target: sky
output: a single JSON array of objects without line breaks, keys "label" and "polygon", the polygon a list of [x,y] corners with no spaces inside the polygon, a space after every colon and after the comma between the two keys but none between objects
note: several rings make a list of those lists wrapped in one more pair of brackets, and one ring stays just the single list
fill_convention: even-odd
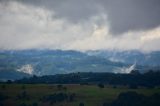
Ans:
[{"label": "sky", "polygon": [[74,50],[78,50],[82,51],[91,50],[122,50],[137,50],[149,52],[154,51],[159,51],[160,49],[160,0],[0,0],[0,50],[13,50],[36,49],[51,49]]}]

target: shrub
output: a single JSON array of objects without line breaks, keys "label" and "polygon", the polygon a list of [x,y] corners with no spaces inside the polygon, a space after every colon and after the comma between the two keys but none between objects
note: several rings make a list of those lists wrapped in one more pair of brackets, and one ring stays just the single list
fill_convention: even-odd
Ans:
[{"label": "shrub", "polygon": [[3,84],[1,87],[4,91],[6,89],[6,85]]},{"label": "shrub", "polygon": [[74,94],[76,93],[72,93],[69,97],[69,101],[71,102],[74,101],[76,95]]},{"label": "shrub", "polygon": [[57,85],[58,90],[62,90],[63,86],[64,85],[59,85],[61,84]]},{"label": "shrub", "polygon": [[23,86],[21,87],[23,90],[26,89],[25,85],[21,85]]},{"label": "shrub", "polygon": [[104,84],[100,84],[102,83],[98,84],[99,89],[100,88],[104,88]]},{"label": "shrub", "polygon": [[22,91],[24,92],[21,92],[21,94],[17,95],[17,99],[24,100],[29,100],[29,96],[26,91]]},{"label": "shrub", "polygon": [[22,103],[18,106],[28,106],[24,103]]},{"label": "shrub", "polygon": [[34,106],[38,106],[38,103],[35,102],[31,105]]},{"label": "shrub", "polygon": [[54,104],[53,103],[67,101],[68,99],[68,95],[65,93],[55,93],[53,94],[44,96],[41,100],[44,102],[50,102],[50,104]]},{"label": "shrub", "polygon": [[81,102],[79,105],[80,106],[84,106],[84,103]]},{"label": "shrub", "polygon": [[8,97],[0,93],[0,102],[1,102],[7,99]]}]

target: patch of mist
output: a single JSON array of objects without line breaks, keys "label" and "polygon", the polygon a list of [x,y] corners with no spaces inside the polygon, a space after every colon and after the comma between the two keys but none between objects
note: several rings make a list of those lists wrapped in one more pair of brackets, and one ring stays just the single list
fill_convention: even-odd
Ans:
[{"label": "patch of mist", "polygon": [[115,73],[124,73],[128,74],[129,73],[136,68],[136,63],[134,63],[134,64],[128,67],[124,67],[116,69],[114,72]]},{"label": "patch of mist", "polygon": [[32,65],[28,64],[22,66],[18,69],[17,70],[17,71],[29,74],[33,74],[34,69]]}]

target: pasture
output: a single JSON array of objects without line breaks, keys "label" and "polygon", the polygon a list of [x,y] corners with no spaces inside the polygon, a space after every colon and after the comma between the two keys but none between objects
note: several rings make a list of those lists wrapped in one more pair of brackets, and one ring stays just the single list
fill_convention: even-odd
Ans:
[{"label": "pasture", "polygon": [[[130,89],[127,87],[122,87],[124,86],[118,87],[114,87],[105,85],[105,87],[103,88],[101,88],[96,85],[87,85],[71,84],[61,85],[59,86],[55,84],[1,84],[0,87],[0,95],[7,96],[5,97],[7,98],[2,101],[4,106],[79,106],[80,103],[84,103],[84,106],[102,106],[103,103],[106,102],[110,103],[111,102],[116,99],[119,94],[123,92],[132,91],[149,96],[155,93],[160,93],[160,89],[158,88],[147,89],[147,88]],[[70,95],[74,94],[73,100],[66,99],[60,102],[56,102],[50,103],[47,101],[43,101],[44,97],[48,95],[57,94],[59,93],[63,93],[67,95],[67,99]],[[22,96],[27,96],[25,97]]]}]

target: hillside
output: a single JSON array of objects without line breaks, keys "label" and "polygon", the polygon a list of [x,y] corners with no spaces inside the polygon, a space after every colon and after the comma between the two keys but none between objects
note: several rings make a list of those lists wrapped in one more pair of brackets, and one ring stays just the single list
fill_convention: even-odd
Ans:
[{"label": "hillside", "polygon": [[[12,51],[0,51],[0,74],[1,74],[0,78],[1,80],[8,79],[14,80],[15,79],[19,79],[26,76],[30,76],[35,75],[40,76],[47,75],[64,74],[78,72],[102,72],[123,73],[127,73],[131,72],[131,70],[137,69],[141,72],[143,73],[150,69],[157,70],[159,70],[159,63],[160,63],[158,59],[156,59],[160,54],[159,52],[155,52],[148,54],[147,55],[136,51],[125,52],[103,51],[94,51],[82,52],[70,50],[16,50]],[[10,77],[10,73],[14,73],[12,77]]]},{"label": "hillside", "polygon": [[129,67],[130,65],[119,63],[121,62],[111,62],[111,61],[100,57],[92,56],[87,55],[87,54],[76,51],[72,51],[52,50],[24,50],[22,51],[1,51],[0,54],[0,74],[2,70],[4,72],[5,72],[9,74],[6,70],[15,71],[32,75],[39,75],[37,76],[47,75],[62,74],[76,72],[112,72],[115,70],[117,70],[122,67]]}]

